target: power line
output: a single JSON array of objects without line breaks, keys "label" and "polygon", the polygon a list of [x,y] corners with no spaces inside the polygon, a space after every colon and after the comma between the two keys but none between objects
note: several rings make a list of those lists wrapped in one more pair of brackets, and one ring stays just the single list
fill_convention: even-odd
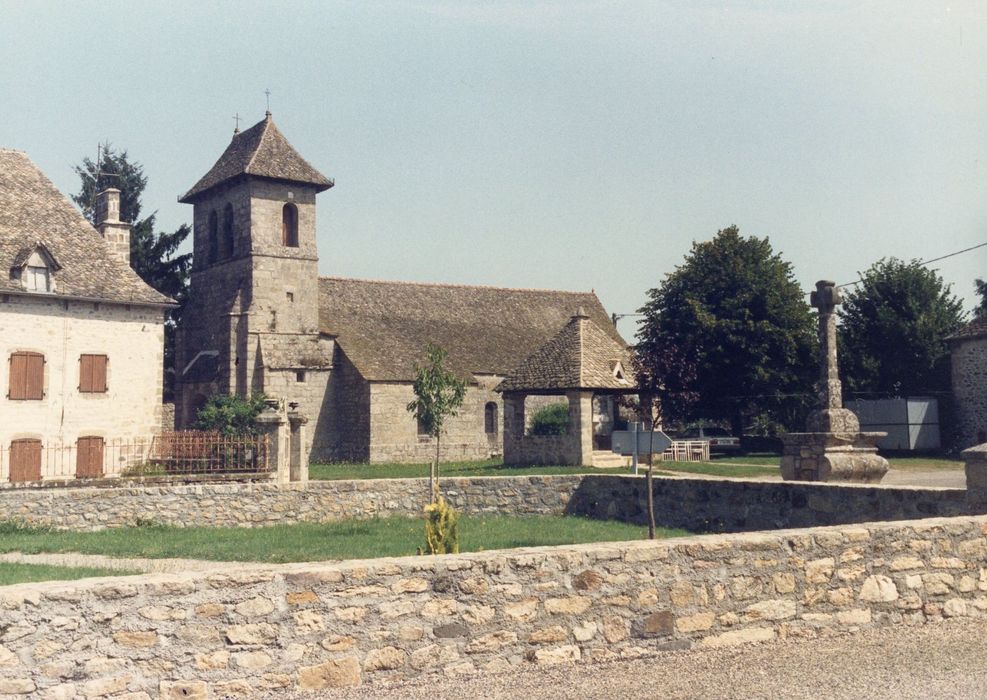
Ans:
[{"label": "power line", "polygon": [[[987,241],[981,243],[965,249],[957,251],[928,260],[918,260],[916,264],[923,266],[963,254],[983,247],[987,246]],[[840,288],[857,285],[864,281],[862,277],[855,281],[838,285],[836,286]],[[805,294],[811,294],[811,292],[805,292]]]}]

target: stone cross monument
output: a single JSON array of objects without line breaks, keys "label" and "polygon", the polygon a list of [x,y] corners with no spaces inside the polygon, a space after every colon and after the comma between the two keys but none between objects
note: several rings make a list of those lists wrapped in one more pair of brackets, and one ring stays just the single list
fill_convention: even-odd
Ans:
[{"label": "stone cross monument", "polygon": [[817,408],[808,416],[805,433],[790,433],[783,436],[782,477],[787,480],[876,482],[882,479],[888,468],[886,460],[877,454],[876,444],[886,433],[860,433],[858,416],[842,406],[842,390],[837,359],[835,307],[843,301],[834,282],[824,280],[817,282],[815,291],[811,293],[810,304],[819,311],[820,370]]}]

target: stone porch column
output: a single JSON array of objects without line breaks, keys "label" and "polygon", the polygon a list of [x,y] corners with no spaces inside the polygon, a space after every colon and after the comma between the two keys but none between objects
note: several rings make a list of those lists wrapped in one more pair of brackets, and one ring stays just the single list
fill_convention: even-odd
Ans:
[{"label": "stone porch column", "polygon": [[593,391],[574,390],[566,393],[569,404],[569,415],[568,436],[572,453],[571,464],[583,466],[592,466],[593,462]]},{"label": "stone porch column", "polygon": [[523,463],[523,441],[525,429],[525,402],[526,394],[513,392],[503,394],[504,425],[503,432],[503,451],[505,465],[518,465]]}]

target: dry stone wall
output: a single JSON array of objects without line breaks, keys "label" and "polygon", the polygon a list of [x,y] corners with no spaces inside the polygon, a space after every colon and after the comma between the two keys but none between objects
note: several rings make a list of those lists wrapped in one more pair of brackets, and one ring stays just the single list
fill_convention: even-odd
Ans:
[{"label": "dry stone wall", "polygon": [[128,693],[134,698],[256,697],[389,681],[428,674],[469,675],[528,666],[590,662],[647,655],[658,650],[724,646],[787,637],[812,637],[873,626],[925,623],[955,617],[983,617],[987,607],[987,517],[969,517],[843,527],[505,551],[462,555],[311,564],[252,566],[193,573],[0,587],[0,694],[95,698]]},{"label": "dry stone wall", "polygon": [[[251,526],[391,516],[418,516],[429,495],[425,478],[342,481],[311,481],[306,484],[243,483],[137,486],[0,489],[0,519],[69,529],[90,530],[149,522],[178,526]],[[655,478],[654,492],[658,525],[699,531],[730,532],[967,514],[966,490],[875,487],[810,483],[680,478]],[[467,513],[495,513],[525,515],[565,513],[640,523],[646,523],[646,483],[643,477],[576,475],[566,476],[443,478],[442,491],[453,506]]]},{"label": "dry stone wall", "polygon": [[951,356],[953,397],[956,409],[957,432],[959,436],[959,448],[964,448],[984,442],[987,438],[987,337],[979,337],[954,342]]}]

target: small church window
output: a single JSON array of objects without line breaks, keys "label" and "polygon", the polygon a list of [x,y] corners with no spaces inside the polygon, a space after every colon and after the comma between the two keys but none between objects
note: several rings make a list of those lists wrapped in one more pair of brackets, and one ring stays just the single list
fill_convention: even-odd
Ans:
[{"label": "small church window", "polygon": [[229,258],[233,256],[235,247],[234,216],[232,205],[228,203],[224,207],[223,220],[222,253],[223,258]]},{"label": "small church window", "polygon": [[430,435],[426,423],[422,414],[418,413],[416,416],[417,428],[417,432],[418,436],[423,437]]},{"label": "small church window", "polygon": [[207,261],[211,264],[216,262],[218,258],[219,247],[218,230],[218,219],[216,211],[214,210],[210,212],[208,222],[208,246]]},{"label": "small church window", "polygon": [[484,415],[485,434],[494,435],[498,433],[497,416],[497,406],[495,402],[487,402],[485,406]]},{"label": "small church window", "polygon": [[306,379],[306,373],[304,370],[296,371],[296,382],[300,383],[304,383]]},{"label": "small church window", "polygon": [[298,213],[297,208],[293,203],[288,203],[284,205],[282,213],[282,244],[287,247],[299,247],[298,230]]}]

